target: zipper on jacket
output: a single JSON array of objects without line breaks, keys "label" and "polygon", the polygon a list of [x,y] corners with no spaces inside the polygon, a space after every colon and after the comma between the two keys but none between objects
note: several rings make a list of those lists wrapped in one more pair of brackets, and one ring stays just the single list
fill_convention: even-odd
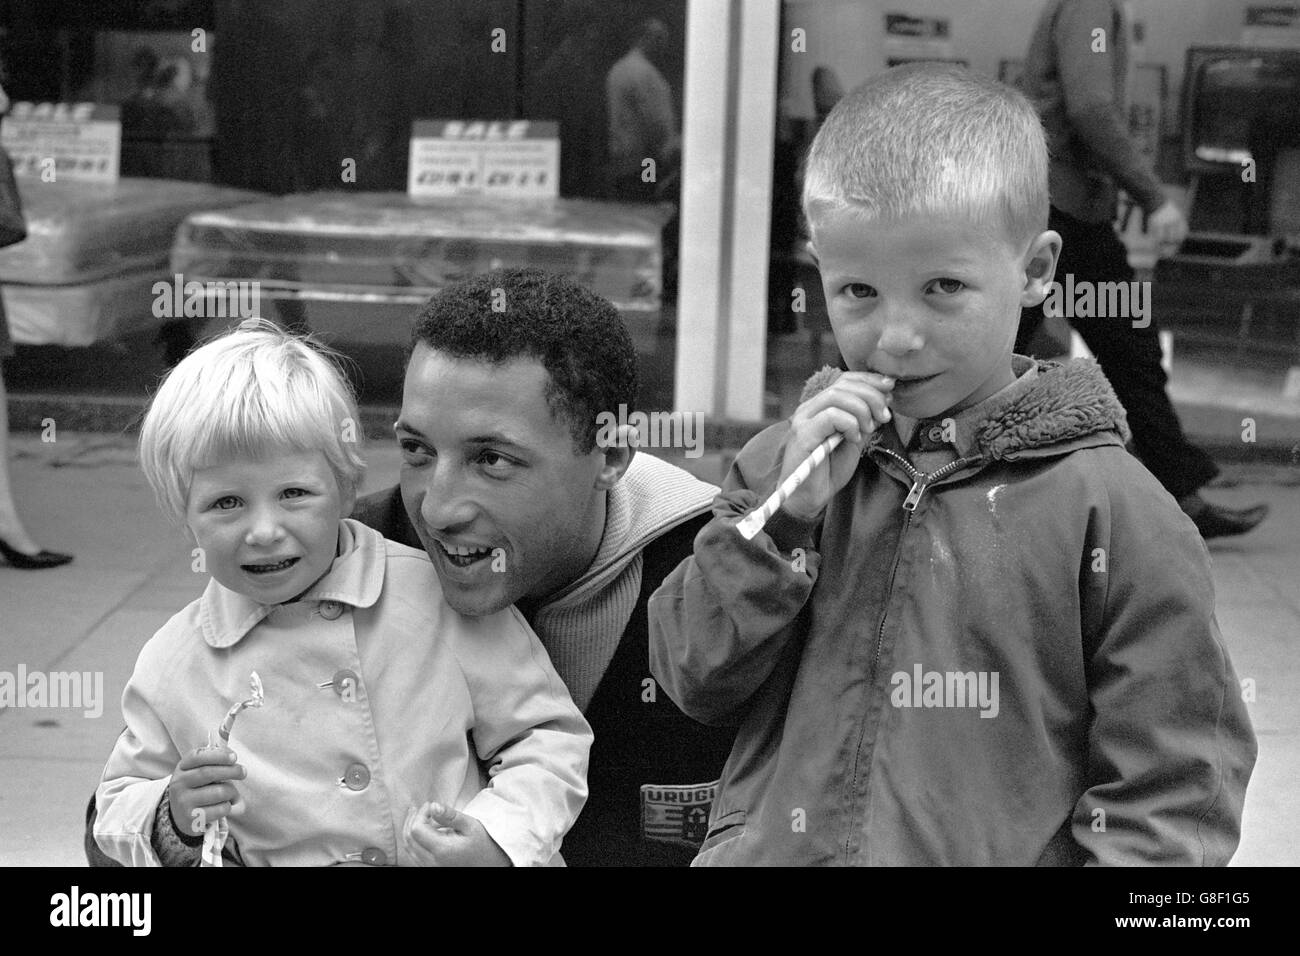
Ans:
[{"label": "zipper on jacket", "polygon": [[930,485],[954,472],[964,465],[977,461],[978,457],[959,458],[929,474],[922,473],[905,458],[889,449],[877,447],[875,450],[892,458],[901,465],[913,481],[912,485],[902,506],[905,511],[914,512],[919,504],[921,498]]},{"label": "zipper on jacket", "polygon": [[[978,457],[959,458],[930,473],[923,473],[904,457],[889,449],[877,447],[877,451],[892,458],[903,467],[913,482],[902,506],[905,513],[903,525],[900,534],[885,596],[885,608],[891,595],[901,555],[902,542],[910,526],[910,521],[924,493],[934,482],[946,477],[966,465],[978,461]],[[872,661],[870,677],[873,681],[882,647],[886,616],[882,616],[878,631],[877,641]]]},{"label": "zipper on jacket", "polygon": [[[931,473],[923,473],[904,457],[889,449],[877,446],[874,450],[888,456],[901,465],[913,483],[903,503],[904,516],[898,539],[883,603],[886,609],[892,593],[901,556],[902,544],[910,527],[910,522],[924,493],[932,484],[965,466],[978,461],[979,457],[966,457],[957,459]],[[883,643],[883,636],[887,613],[881,617],[868,682],[873,685]],[[853,775],[854,798],[855,802],[858,776],[858,764],[867,724],[863,721],[855,756]],[[852,834],[846,840],[846,863],[850,855]]]}]

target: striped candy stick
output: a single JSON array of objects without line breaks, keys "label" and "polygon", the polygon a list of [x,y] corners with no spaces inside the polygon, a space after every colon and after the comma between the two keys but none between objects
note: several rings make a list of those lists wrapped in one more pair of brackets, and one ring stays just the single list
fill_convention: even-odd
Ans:
[{"label": "striped candy stick", "polygon": [[737,528],[746,540],[752,540],[772,516],[804,481],[824,462],[843,440],[843,433],[837,432],[818,445],[798,467],[757,510],[750,513],[738,523]]},{"label": "striped candy stick", "polygon": [[[201,867],[223,867],[222,851],[228,838],[229,824],[227,819],[223,818],[218,821],[208,824],[205,829],[200,862]],[[264,702],[264,690],[258,674],[253,670],[250,679],[250,697],[232,706],[218,729],[218,734],[221,739],[221,745],[212,744],[210,735],[208,746],[227,746],[235,719],[242,710],[249,707],[262,707]]]}]

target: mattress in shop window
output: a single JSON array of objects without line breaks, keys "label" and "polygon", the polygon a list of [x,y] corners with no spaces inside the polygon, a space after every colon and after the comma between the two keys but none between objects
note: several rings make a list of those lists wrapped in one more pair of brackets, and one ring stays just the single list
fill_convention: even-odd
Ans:
[{"label": "mattress in shop window", "polygon": [[178,233],[172,260],[173,270],[200,281],[256,281],[263,313],[346,342],[405,344],[419,307],[431,294],[449,284],[495,268],[533,266],[570,275],[613,302],[626,319],[657,317],[661,290],[660,232],[667,215],[661,207],[574,199],[521,202],[476,199],[414,200],[401,193],[326,192],[293,195],[189,216]]},{"label": "mattress in shop window", "polygon": [[153,315],[153,285],[160,280],[171,282],[170,255],[177,228],[191,212],[255,201],[262,194],[201,183],[124,177],[115,183],[45,182],[35,178],[17,177],[28,230],[27,240],[0,250],[0,277],[11,334],[19,344],[50,344],[84,346],[158,325],[163,320]]}]

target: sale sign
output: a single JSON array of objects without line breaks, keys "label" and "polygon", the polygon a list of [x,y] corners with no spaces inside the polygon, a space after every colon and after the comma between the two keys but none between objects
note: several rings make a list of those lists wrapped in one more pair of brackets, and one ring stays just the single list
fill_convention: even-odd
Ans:
[{"label": "sale sign", "polygon": [[559,164],[558,123],[551,121],[493,121],[421,120],[414,123],[410,146],[408,193],[412,198],[437,198],[459,196],[550,199],[558,196]]},{"label": "sale sign", "polygon": [[44,103],[16,102],[0,126],[0,143],[9,154],[16,174],[39,178],[47,182],[70,181],[117,182],[119,174],[121,131],[118,105],[91,103]]}]

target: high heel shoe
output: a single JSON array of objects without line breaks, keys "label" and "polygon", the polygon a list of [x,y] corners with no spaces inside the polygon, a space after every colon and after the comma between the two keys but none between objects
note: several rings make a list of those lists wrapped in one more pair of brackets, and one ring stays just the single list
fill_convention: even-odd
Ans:
[{"label": "high heel shoe", "polygon": [[65,554],[43,550],[34,555],[23,553],[12,548],[2,539],[0,539],[0,552],[11,567],[22,569],[44,569],[60,566],[73,561],[73,556]]},{"label": "high heel shoe", "polygon": [[1192,519],[1204,539],[1243,534],[1260,524],[1269,513],[1269,507],[1266,503],[1243,509],[1234,509],[1205,501],[1199,494],[1193,493],[1180,500],[1179,504]]}]

